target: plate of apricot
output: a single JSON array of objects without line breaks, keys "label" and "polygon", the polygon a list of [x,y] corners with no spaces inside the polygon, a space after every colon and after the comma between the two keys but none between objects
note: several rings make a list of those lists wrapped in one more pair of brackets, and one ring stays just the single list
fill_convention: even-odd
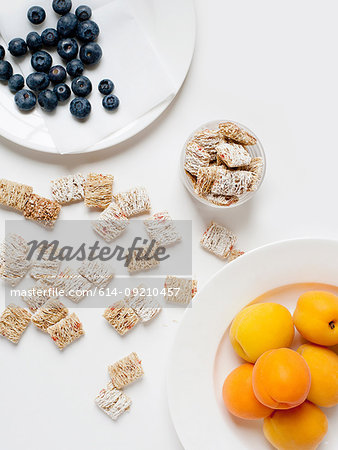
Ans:
[{"label": "plate of apricot", "polygon": [[185,450],[219,449],[223,448],[249,450],[276,449],[281,450],[313,450],[319,448],[335,448],[338,436],[338,302],[338,241],[315,239],[299,239],[271,244],[247,253],[228,265],[214,276],[195,297],[192,307],[187,310],[176,336],[169,363],[167,385],[170,413],[178,435]]}]

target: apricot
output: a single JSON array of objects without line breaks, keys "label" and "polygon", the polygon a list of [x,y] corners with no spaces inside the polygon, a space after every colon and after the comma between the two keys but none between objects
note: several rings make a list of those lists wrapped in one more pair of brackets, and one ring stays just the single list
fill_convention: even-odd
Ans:
[{"label": "apricot", "polygon": [[321,407],[331,407],[338,404],[338,355],[330,349],[313,344],[304,344],[298,348],[297,352],[304,357],[310,369],[311,375],[311,386],[308,396],[308,400]]},{"label": "apricot", "polygon": [[252,382],[253,364],[245,363],[233,370],[227,377],[224,382],[222,391],[224,404],[231,413],[237,417],[244,419],[260,419],[269,416],[273,410],[265,406],[258,401],[253,392]]},{"label": "apricot", "polygon": [[304,358],[298,353],[290,349],[284,348],[265,352],[257,361],[254,367],[253,374],[253,388],[255,395],[260,402],[269,407],[275,409],[287,409],[295,407],[304,402],[310,390],[311,380],[310,370]]},{"label": "apricot", "polygon": [[328,427],[328,422],[326,416],[318,407],[307,401],[297,407],[289,410],[281,411],[274,411],[270,417],[264,419],[263,431],[266,438],[272,445],[275,448],[279,450],[312,450],[316,449],[326,434]]},{"label": "apricot", "polygon": [[279,304],[273,303],[258,303],[247,307],[240,311],[234,319],[230,329],[230,339],[234,349],[240,357],[249,362],[253,363],[266,351],[283,347],[289,347],[293,341],[294,333],[294,327],[292,317],[288,309]]},{"label": "apricot", "polygon": [[325,346],[333,346],[338,344],[338,297],[331,293],[323,291],[309,291],[299,297],[293,317],[296,328],[303,337],[313,343]]}]

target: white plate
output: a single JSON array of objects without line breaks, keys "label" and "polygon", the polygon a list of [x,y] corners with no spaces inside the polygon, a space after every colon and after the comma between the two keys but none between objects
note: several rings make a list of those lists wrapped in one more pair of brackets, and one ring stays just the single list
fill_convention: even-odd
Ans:
[{"label": "white plate", "polygon": [[[190,66],[194,50],[195,40],[195,16],[193,0],[134,0],[130,0],[130,4],[135,11],[143,26],[152,39],[158,51],[166,62],[177,87],[176,95],[184,81]],[[13,97],[7,89],[0,89],[0,134],[7,139],[22,146],[49,153],[58,153],[45,125],[42,116],[36,111],[28,115],[24,115],[18,111],[13,111],[12,105]],[[161,115],[173,100],[164,102],[137,120],[92,146],[88,151],[95,151],[110,147],[127,140],[141,131],[148,126]]]},{"label": "white plate", "polygon": [[[337,293],[338,277],[338,241],[314,239],[299,239],[271,244],[250,252],[229,264],[212,278],[198,294],[194,300],[193,307],[187,311],[177,333],[169,364],[167,384],[170,411],[175,428],[185,450],[197,450],[231,448],[231,450],[260,450],[272,448],[265,439],[262,432],[262,421],[248,421],[236,420],[225,410],[221,400],[221,390],[225,376],[240,363],[230,346],[227,334],[227,330],[233,318],[244,306],[263,294],[280,287],[302,283],[318,283],[328,285]],[[325,409],[329,420],[329,431],[322,445],[328,448],[335,448],[338,433],[332,425],[338,421],[338,408]],[[269,293],[263,300],[274,298],[284,304],[290,303],[290,295],[296,299],[298,294],[309,287],[297,285],[280,292]]]}]

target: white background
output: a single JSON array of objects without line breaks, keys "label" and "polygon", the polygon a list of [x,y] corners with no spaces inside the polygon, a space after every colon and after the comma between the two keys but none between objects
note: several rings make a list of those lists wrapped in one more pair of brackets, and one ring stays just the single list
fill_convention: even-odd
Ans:
[{"label": "white background", "polygon": [[[337,60],[336,1],[329,0],[319,3],[313,0],[273,2],[266,0],[239,0],[235,2],[220,0],[196,0],[198,28],[195,55],[190,72],[180,94],[169,109],[151,126],[133,139],[112,149],[83,156],[53,156],[28,150],[1,139],[0,176],[33,185],[38,194],[49,196],[49,180],[69,173],[96,171],[111,173],[116,177],[115,191],[120,191],[136,185],[145,185],[149,191],[154,211],[167,209],[174,219],[193,219],[194,259],[194,272],[201,285],[225,264],[199,247],[200,236],[211,220],[224,224],[238,234],[240,248],[248,250],[272,241],[294,237],[338,237],[337,190]],[[115,448],[120,450],[181,449],[169,417],[165,388],[166,366],[171,345],[182,311],[164,311],[159,320],[146,327],[139,327],[122,339],[104,323],[99,310],[79,310],[87,335],[61,354],[46,337],[30,326],[17,348],[5,340],[1,340],[0,409],[0,426],[3,431],[1,447],[7,450],[32,449],[36,450],[80,447],[85,450]],[[181,149],[187,135],[202,123],[215,119],[231,119],[245,124],[259,136],[265,149],[268,163],[266,178],[262,188],[252,201],[240,207],[226,211],[215,210],[196,203],[189,195],[180,181],[178,166]],[[134,399],[132,409],[115,424],[92,404],[96,394],[108,381],[106,366],[130,351],[137,351],[143,359],[146,375],[142,381],[128,388],[127,393]],[[69,219],[91,216],[81,203],[63,208],[62,218]],[[15,212],[0,210],[0,221],[15,217]]]}]

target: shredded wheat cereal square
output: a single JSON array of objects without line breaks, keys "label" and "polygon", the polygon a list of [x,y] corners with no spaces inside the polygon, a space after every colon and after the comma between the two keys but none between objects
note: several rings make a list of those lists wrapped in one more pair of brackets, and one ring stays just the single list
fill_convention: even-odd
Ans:
[{"label": "shredded wheat cereal square", "polygon": [[46,302],[32,317],[32,322],[36,327],[45,332],[47,332],[47,329],[57,323],[68,315],[68,309],[60,301],[55,299],[51,299]]},{"label": "shredded wheat cereal square", "polygon": [[118,389],[122,389],[140,378],[145,374],[142,367],[141,361],[137,354],[134,352],[116,362],[108,367],[109,376],[114,387]]},{"label": "shredded wheat cereal square", "polygon": [[123,392],[115,388],[110,381],[105,389],[102,389],[95,399],[95,401],[99,408],[109,416],[113,421],[117,420],[119,416],[129,409],[132,403],[129,397]]},{"label": "shredded wheat cereal square", "polygon": [[220,174],[224,174],[228,171],[225,167],[221,166],[209,166],[211,167],[203,168],[199,169],[197,177],[197,183],[195,189],[197,194],[202,196],[211,193],[212,186],[216,179]]},{"label": "shredded wheat cereal square", "polygon": [[36,259],[32,265],[30,273],[31,277],[37,280],[42,279],[42,280],[51,279],[55,279],[59,272],[61,264],[60,260],[55,260],[54,257],[58,255],[58,251],[54,252],[54,247],[52,245],[42,248],[43,253],[42,255],[38,254]]},{"label": "shredded wheat cereal square", "polygon": [[25,240],[21,236],[14,234],[7,235],[0,248],[0,278],[13,286],[19,283],[26,275],[32,263],[27,258],[29,248]]},{"label": "shredded wheat cereal square", "polygon": [[112,200],[113,192],[113,187],[114,177],[111,175],[107,175],[92,173],[90,173],[87,178],[86,182],[84,186],[84,190],[85,206],[90,207],[104,209],[108,207]]},{"label": "shredded wheat cereal square", "polygon": [[186,171],[195,176],[197,175],[199,168],[209,166],[211,157],[209,153],[201,147],[195,142],[191,142],[187,144],[185,159],[185,163],[184,167]]},{"label": "shredded wheat cereal square", "polygon": [[204,130],[197,132],[194,136],[192,140],[194,142],[195,142],[205,150],[209,153],[212,162],[216,159],[216,147],[220,141],[220,136],[218,130],[214,130],[204,129]]},{"label": "shredded wheat cereal square", "polygon": [[139,321],[138,317],[132,308],[128,307],[124,301],[120,301],[107,308],[104,312],[103,316],[114,329],[122,336],[132,329]]},{"label": "shredded wheat cereal square", "polygon": [[141,248],[141,246],[139,250],[135,250],[132,254],[132,257],[128,265],[128,269],[129,273],[133,273],[150,270],[155,268],[161,263],[155,256],[156,250],[158,249],[158,245],[153,246],[150,244],[149,246]]},{"label": "shredded wheat cereal square", "polygon": [[82,174],[75,174],[73,175],[65,176],[51,181],[52,196],[54,200],[61,204],[65,204],[84,199],[84,184],[86,180]]},{"label": "shredded wheat cereal square", "polygon": [[105,209],[93,223],[93,228],[106,242],[110,243],[117,237],[125,230],[129,223],[128,218],[124,215],[119,207],[113,202]]},{"label": "shredded wheat cereal square", "polygon": [[160,212],[155,214],[144,222],[145,227],[151,239],[156,241],[156,243],[162,246],[166,246],[171,245],[181,240],[181,237],[177,230],[174,222],[166,211],[164,212]]},{"label": "shredded wheat cereal square", "polygon": [[256,145],[256,138],[247,132],[235,123],[231,122],[224,122],[219,124],[219,132],[224,138],[229,139],[243,145]]},{"label": "shredded wheat cereal square", "polygon": [[79,338],[84,335],[83,326],[79,319],[75,313],[73,313],[48,328],[47,327],[47,332],[51,337],[60,350],[62,350],[73,342]]},{"label": "shredded wheat cereal square", "polygon": [[146,290],[148,289],[142,284],[135,289],[131,292],[130,296],[126,297],[125,301],[128,306],[133,309],[142,322],[147,322],[151,320],[157,316],[161,310],[161,308],[158,302],[153,296],[147,295]]},{"label": "shredded wheat cereal square", "polygon": [[188,305],[197,292],[197,282],[196,280],[180,278],[173,276],[167,276],[164,287],[166,292],[165,297],[166,300],[171,303],[181,304]]},{"label": "shredded wheat cereal square", "polygon": [[21,338],[22,335],[28,326],[31,320],[31,313],[25,309],[12,304],[7,307],[2,314],[0,318],[0,335],[6,338],[13,343],[17,344]]},{"label": "shredded wheat cereal square", "polygon": [[263,175],[264,165],[263,158],[259,157],[257,157],[252,159],[249,165],[244,168],[242,168],[252,173],[252,181],[249,187],[249,191],[256,191],[261,181]]},{"label": "shredded wheat cereal square", "polygon": [[223,141],[217,145],[217,156],[221,162],[223,162],[227,167],[232,168],[242,167],[248,165],[251,161],[251,157],[247,150],[241,145]]},{"label": "shredded wheat cereal square", "polygon": [[27,305],[30,310],[34,313],[40,308],[49,300],[58,298],[58,296],[55,289],[49,285],[43,282],[43,280],[39,280],[31,289],[27,290],[25,295],[22,295],[22,299]]},{"label": "shredded wheat cereal square", "polygon": [[236,242],[237,238],[231,231],[224,227],[213,222],[204,233],[200,243],[205,249],[218,256],[224,259],[228,258],[228,257]]},{"label": "shredded wheat cereal square", "polygon": [[29,197],[33,192],[33,187],[29,186],[4,179],[0,179],[0,204],[4,205],[8,207],[13,208],[19,211],[23,211],[25,205]]},{"label": "shredded wheat cereal square", "polygon": [[81,276],[85,278],[91,283],[100,288],[106,287],[111,281],[114,275],[112,268],[106,263],[99,261],[84,261],[78,271]]},{"label": "shredded wheat cereal square", "polygon": [[235,171],[226,171],[228,172],[218,174],[215,180],[211,189],[211,194],[230,196],[239,196],[247,193],[252,182],[253,176],[251,172],[242,170]]},{"label": "shredded wheat cereal square", "polygon": [[33,193],[28,199],[25,205],[23,212],[26,219],[32,220],[44,226],[48,227],[52,227],[57,219],[59,215],[61,209],[61,205],[54,201],[47,199]]},{"label": "shredded wheat cereal square", "polygon": [[117,204],[124,215],[129,218],[129,217],[141,214],[147,213],[151,210],[151,206],[149,196],[144,187],[137,187],[125,192],[114,195],[114,199]]},{"label": "shredded wheat cereal square", "polygon": [[[61,275],[60,281],[60,285],[63,285],[64,292],[64,296],[66,297],[75,303],[78,303],[85,298],[88,294],[92,287],[92,283],[88,281],[88,280],[78,273],[74,271],[70,268],[66,268],[64,272]],[[61,288],[58,286],[59,290]]]}]

